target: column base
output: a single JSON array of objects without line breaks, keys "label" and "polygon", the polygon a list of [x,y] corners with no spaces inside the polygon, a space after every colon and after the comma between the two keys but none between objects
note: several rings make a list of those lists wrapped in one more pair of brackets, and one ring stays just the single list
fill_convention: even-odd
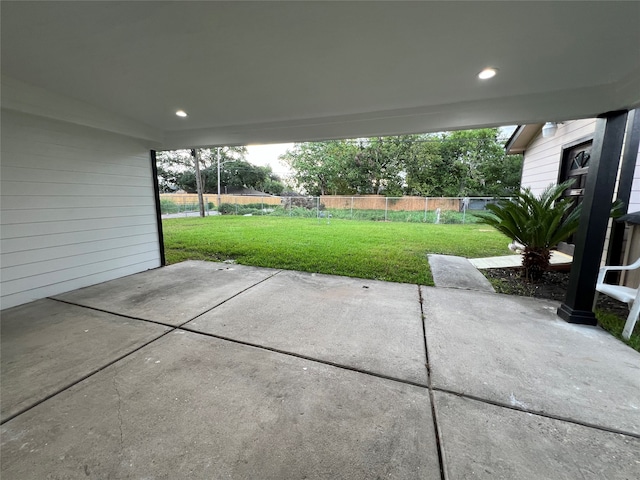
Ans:
[{"label": "column base", "polygon": [[590,311],[580,310],[574,309],[563,303],[557,310],[557,315],[564,320],[569,323],[575,324],[590,325],[597,325],[597,319],[594,312]]}]

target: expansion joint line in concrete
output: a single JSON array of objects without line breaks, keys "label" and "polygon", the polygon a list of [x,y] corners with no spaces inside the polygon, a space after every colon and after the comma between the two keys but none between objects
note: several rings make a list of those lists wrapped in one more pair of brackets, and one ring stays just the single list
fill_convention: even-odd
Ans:
[{"label": "expansion joint line in concrete", "polygon": [[421,286],[417,284],[421,316],[420,322],[421,321],[423,336],[425,359],[425,366],[427,370],[427,385],[431,407],[432,418],[434,429],[438,458],[440,469],[440,474],[441,480],[447,480],[443,444],[442,433],[439,427],[437,416],[436,408],[431,379],[431,368],[429,358],[426,334],[424,307],[424,299],[423,299]]},{"label": "expansion joint line in concrete", "polygon": [[[431,398],[434,420],[437,435],[439,431],[436,419],[436,404],[433,395],[434,391],[450,394],[459,397],[523,413],[534,415],[548,419],[560,421],[615,434],[619,434],[640,439],[640,434],[573,419],[536,410],[531,410],[522,408],[509,404],[481,397],[444,388],[436,387],[432,385],[432,371],[428,353],[424,308],[424,299],[420,288],[418,285],[422,320],[426,356],[427,360],[428,384],[429,393]],[[442,452],[442,460],[444,460],[444,452]],[[438,437],[439,442],[442,442],[442,438]],[[438,443],[439,448],[442,443]]]},{"label": "expansion joint line in concrete", "polygon": [[255,348],[262,350],[305,360],[316,363],[370,376],[417,387],[422,388],[428,388],[425,384],[395,377],[375,372],[369,371],[346,365],[301,354],[259,344],[249,342],[215,334],[200,331],[184,326],[179,329],[192,333],[218,339],[240,345]]},{"label": "expansion joint line in concrete", "polygon": [[158,335],[132,350],[99,367],[80,377],[76,380],[64,386],[32,404],[25,407],[4,419],[0,424],[1,425],[26,412],[50,399],[71,388],[99,372],[111,366],[145,347],[172,332],[174,330],[169,330]]},{"label": "expansion joint line in concrete", "polygon": [[433,386],[431,377],[432,371],[428,351],[426,332],[426,318],[424,312],[424,300],[420,286],[417,285],[420,305],[427,374],[427,385],[374,372],[364,370],[308,356],[218,335],[201,332],[185,326],[186,324],[246,291],[282,272],[279,271],[252,285],[183,323],[177,326],[155,321],[119,314],[58,299],[49,297],[52,300],[140,321],[152,323],[168,327],[168,330],[106,364],[92,371],[78,379],[2,420],[1,425],[7,422],[81,382],[167,335],[177,330],[181,330],[267,351],[290,356],[358,373],[422,388],[427,388],[429,392],[441,470],[441,479],[446,480],[446,474],[444,470],[444,452],[442,448],[442,440],[439,426],[437,422],[436,404],[433,392],[436,391],[520,412],[569,423],[610,433],[619,434],[640,439],[640,434],[580,421],[539,411],[527,410],[508,404],[447,389]]},{"label": "expansion joint line in concrete", "polygon": [[124,450],[124,444],[122,412],[122,400],[119,389],[118,390],[117,379],[118,372],[114,365],[114,374],[112,380],[113,385],[117,396],[117,414],[119,431],[120,449],[121,456]]},{"label": "expansion joint line in concrete", "polygon": [[210,308],[206,310],[177,326],[176,328],[180,328],[192,321],[202,316],[234,298],[251,289],[269,280],[283,271],[279,270],[265,278],[255,283],[231,296],[227,298]]},{"label": "expansion joint line in concrete", "polygon": [[540,411],[524,409],[509,404],[480,397],[470,394],[463,393],[439,387],[429,387],[434,391],[445,393],[486,404],[503,408],[540,417],[563,422],[594,429],[609,433],[618,434],[635,438],[640,439],[640,433],[629,432],[624,430],[613,428],[573,419]]},{"label": "expansion joint line in concrete", "polygon": [[183,323],[177,326],[165,323],[117,313],[64,300],[51,297],[47,299],[71,305],[117,316],[164,326],[170,328],[165,332],[153,337],[153,338],[130,351],[99,367],[78,378],[77,380],[65,385],[41,399],[25,407],[3,419],[0,423],[2,425],[7,422],[26,412],[63,392],[105,369],[113,365],[163,337],[179,329],[187,323],[212,310],[222,304],[271,278],[282,271],[278,271],[273,274],[254,284],[248,287]]},{"label": "expansion joint line in concrete", "polygon": [[66,304],[99,312],[120,317],[154,324],[172,328],[177,328],[170,324],[163,322],[152,320],[142,318],[124,314],[119,313],[115,313],[106,309],[102,309],[95,307],[88,306],[73,302],[65,300],[55,298],[51,297],[47,297],[47,299]]}]

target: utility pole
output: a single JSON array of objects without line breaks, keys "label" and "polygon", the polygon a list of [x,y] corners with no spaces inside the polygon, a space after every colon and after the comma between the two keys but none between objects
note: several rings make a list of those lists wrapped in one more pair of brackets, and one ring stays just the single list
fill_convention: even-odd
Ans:
[{"label": "utility pole", "polygon": [[218,212],[220,212],[221,200],[221,195],[220,188],[221,190],[220,168],[221,164],[220,163],[220,147],[217,147],[217,206]]},{"label": "utility pole", "polygon": [[194,158],[195,171],[196,181],[196,187],[198,196],[199,210],[201,217],[205,217],[205,213],[203,197],[202,188],[202,181],[200,173],[200,168],[199,157],[198,153],[196,149],[192,149],[191,151]]}]

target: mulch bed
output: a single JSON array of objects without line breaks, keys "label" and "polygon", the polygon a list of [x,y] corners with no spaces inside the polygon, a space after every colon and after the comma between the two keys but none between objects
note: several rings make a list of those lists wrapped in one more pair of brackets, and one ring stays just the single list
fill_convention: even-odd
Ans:
[{"label": "mulch bed", "polygon": [[[496,292],[501,293],[547,299],[553,300],[561,302],[565,300],[566,293],[569,280],[569,271],[552,271],[546,272],[541,282],[537,283],[527,282],[520,274],[521,268],[505,268],[503,269],[486,269],[480,271],[489,279],[499,280],[499,282],[492,282]],[[626,318],[628,314],[628,309],[626,305],[610,298],[604,295],[599,295],[596,307],[606,312],[616,314],[622,318]]]}]

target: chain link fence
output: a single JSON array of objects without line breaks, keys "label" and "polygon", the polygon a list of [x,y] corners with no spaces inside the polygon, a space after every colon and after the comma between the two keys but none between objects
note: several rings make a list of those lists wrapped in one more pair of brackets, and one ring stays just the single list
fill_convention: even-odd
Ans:
[{"label": "chain link fence", "polygon": [[[495,197],[406,197],[362,196],[296,196],[220,195],[220,205],[218,209],[218,195],[204,195],[205,211],[207,215],[230,215],[316,218],[328,221],[334,219],[452,224],[475,223],[477,219],[472,212],[485,210],[487,204],[497,202]],[[199,213],[197,195],[193,194],[161,194],[161,210],[164,218],[190,216]]]}]

